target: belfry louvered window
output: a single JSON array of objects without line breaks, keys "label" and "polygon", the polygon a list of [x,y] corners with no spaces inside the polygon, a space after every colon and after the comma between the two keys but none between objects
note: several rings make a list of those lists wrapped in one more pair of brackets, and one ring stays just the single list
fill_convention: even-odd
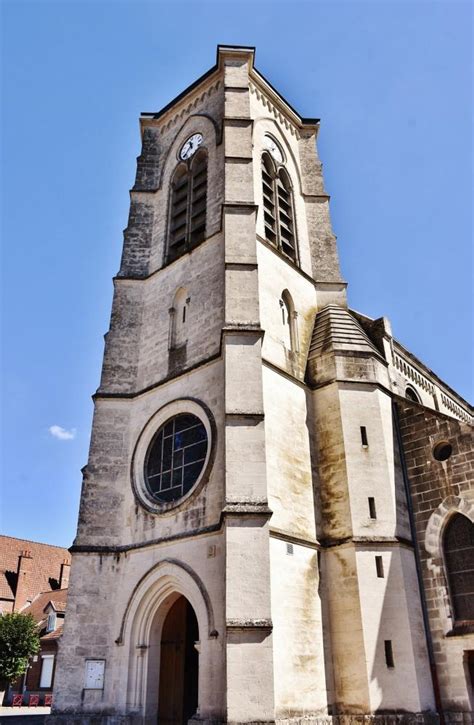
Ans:
[{"label": "belfry louvered window", "polygon": [[449,521],[445,530],[443,541],[444,556],[450,596],[454,618],[457,622],[462,621],[474,621],[474,525],[465,515],[455,513]]},{"label": "belfry louvered window", "polygon": [[190,163],[181,163],[176,170],[172,179],[167,262],[175,259],[196,246],[205,239],[206,227],[207,181],[207,155],[204,149],[200,149],[193,157]]},{"label": "belfry louvered window", "polygon": [[293,195],[288,175],[283,167],[278,168],[268,154],[264,153],[262,157],[262,171],[263,205],[265,236],[266,240],[276,247],[292,260],[297,261],[294,221],[294,208]]}]

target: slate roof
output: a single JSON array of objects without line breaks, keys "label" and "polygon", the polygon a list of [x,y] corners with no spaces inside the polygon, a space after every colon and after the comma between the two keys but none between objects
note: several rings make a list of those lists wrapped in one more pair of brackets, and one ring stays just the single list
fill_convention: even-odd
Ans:
[{"label": "slate roof", "polygon": [[19,558],[25,550],[30,551],[33,558],[32,574],[29,578],[30,590],[27,597],[32,600],[39,593],[53,590],[56,581],[59,587],[62,563],[66,561],[70,564],[71,558],[68,549],[47,544],[0,535],[0,599],[13,601],[15,596]]},{"label": "slate roof", "polygon": [[327,352],[341,351],[359,353],[369,353],[380,358],[380,353],[357,321],[347,309],[334,304],[329,304],[317,314],[309,350],[308,359],[318,356]]}]

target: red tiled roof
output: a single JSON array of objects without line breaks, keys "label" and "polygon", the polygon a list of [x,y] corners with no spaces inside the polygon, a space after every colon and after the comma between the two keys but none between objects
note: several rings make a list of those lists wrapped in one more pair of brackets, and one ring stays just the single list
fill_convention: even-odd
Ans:
[{"label": "red tiled roof", "polygon": [[70,563],[71,558],[67,549],[47,544],[0,535],[0,599],[13,601],[15,596],[19,558],[24,551],[30,552],[33,559],[32,573],[29,579],[28,599],[32,599],[38,594],[47,590],[52,591],[54,586],[54,580],[59,584],[62,563],[66,561]]},{"label": "red tiled roof", "polygon": [[[59,590],[43,592],[36,596],[32,603],[27,607],[22,610],[22,614],[32,614],[41,632],[46,626],[48,616],[45,611],[50,603],[53,606],[54,610],[61,613],[65,612],[67,599],[68,589],[61,589]],[[53,638],[48,636],[57,633],[62,624],[53,632],[49,633],[43,637]]]},{"label": "red tiled roof", "polygon": [[62,635],[63,629],[63,624],[62,624],[53,631],[42,636],[40,639],[41,642],[53,640],[57,639]]},{"label": "red tiled roof", "polygon": [[36,596],[30,605],[22,610],[22,613],[27,614],[31,614],[37,622],[39,622],[47,618],[45,610],[50,602],[57,612],[64,612],[66,608],[68,589],[58,589],[60,590],[42,592]]},{"label": "red tiled roof", "polygon": [[[64,613],[66,609],[66,603],[64,602],[59,602],[53,599],[52,598],[51,603],[55,611],[60,613]],[[58,590],[61,591],[68,591],[66,590]]]}]

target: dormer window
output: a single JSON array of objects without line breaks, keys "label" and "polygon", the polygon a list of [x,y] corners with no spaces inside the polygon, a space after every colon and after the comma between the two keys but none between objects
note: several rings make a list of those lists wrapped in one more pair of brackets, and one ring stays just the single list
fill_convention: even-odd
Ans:
[{"label": "dormer window", "polygon": [[265,236],[266,240],[295,262],[297,261],[294,221],[294,207],[293,194],[290,179],[284,167],[275,161],[275,154],[272,154],[273,159],[267,151],[262,156],[262,171],[263,205]]},{"label": "dormer window", "polygon": [[207,154],[205,149],[200,148],[190,159],[179,164],[172,178],[169,222],[167,262],[170,262],[189,251],[199,244],[205,239],[206,227],[207,181]]},{"label": "dormer window", "polygon": [[54,611],[49,613],[47,620],[46,631],[48,633],[53,632],[56,628],[57,620],[57,616],[55,612]]}]

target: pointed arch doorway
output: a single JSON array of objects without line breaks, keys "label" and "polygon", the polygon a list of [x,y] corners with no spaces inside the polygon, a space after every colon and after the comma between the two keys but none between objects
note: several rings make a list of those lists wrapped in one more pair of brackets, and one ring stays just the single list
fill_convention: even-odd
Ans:
[{"label": "pointed arch doorway", "polygon": [[196,712],[198,705],[198,685],[199,655],[195,645],[199,639],[198,622],[192,606],[184,596],[180,595],[171,606],[164,620],[161,636],[160,651],[158,717],[158,725],[185,725]]}]

